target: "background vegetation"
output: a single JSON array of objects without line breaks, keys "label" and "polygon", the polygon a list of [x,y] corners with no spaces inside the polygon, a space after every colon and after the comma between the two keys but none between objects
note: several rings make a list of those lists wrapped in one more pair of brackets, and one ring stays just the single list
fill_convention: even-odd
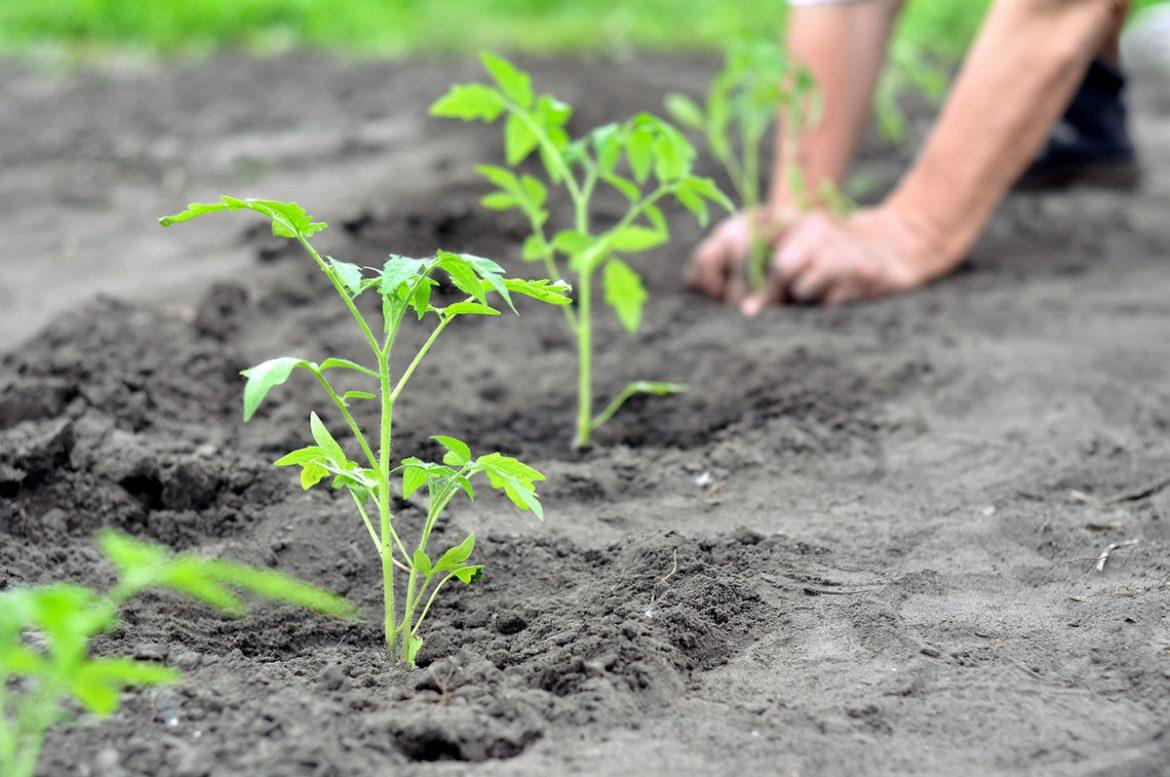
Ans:
[{"label": "background vegetation", "polygon": [[[13,52],[51,45],[80,50],[128,48],[167,53],[197,53],[228,46],[264,51],[308,47],[365,55],[393,55],[417,52],[455,52],[487,48],[518,51],[620,50],[630,48],[673,49],[722,49],[732,37],[780,29],[785,13],[786,0],[1,0],[0,5],[0,48]],[[953,57],[962,51],[989,0],[910,0],[900,35],[936,55]]]}]

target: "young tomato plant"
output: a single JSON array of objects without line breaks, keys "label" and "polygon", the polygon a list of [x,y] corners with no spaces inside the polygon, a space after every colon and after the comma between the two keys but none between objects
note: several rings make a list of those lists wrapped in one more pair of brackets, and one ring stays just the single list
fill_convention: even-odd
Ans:
[{"label": "young tomato plant", "polygon": [[[184,212],[160,220],[163,227],[218,211],[251,210],[270,218],[274,235],[297,240],[334,287],[371,349],[373,368],[346,359],[328,358],[320,363],[289,356],[272,359],[244,371],[244,421],[248,421],[271,389],[285,382],[296,368],[304,369],[320,383],[361,451],[354,462],[315,412],[309,416],[313,444],[280,457],[275,466],[299,466],[301,487],[306,490],[331,477],[333,489],[347,489],[380,557],[383,578],[384,628],[387,653],[411,667],[422,642],[418,632],[438,592],[452,578],[468,584],[478,579],[483,566],[467,562],[475,545],[473,534],[435,559],[427,553],[432,530],[453,497],[460,492],[474,500],[473,477],[483,474],[491,487],[502,490],[516,506],[544,518],[534,485],[545,476],[515,459],[494,452],[474,457],[467,443],[448,436],[433,437],[447,451],[440,464],[411,457],[392,467],[392,433],[394,404],[435,342],[452,321],[464,315],[497,316],[501,311],[490,304],[496,294],[514,313],[513,293],[556,305],[569,305],[567,283],[504,277],[503,269],[491,259],[442,251],[425,260],[391,254],[382,269],[365,268],[320,255],[308,238],[325,227],[294,203],[224,197],[217,203],[192,203]],[[427,515],[414,551],[407,551],[391,508],[391,478],[400,475],[405,499],[426,485],[430,499]],[[411,314],[419,321],[431,315],[436,321],[433,332],[396,376],[391,369],[392,350],[401,327]],[[371,440],[350,411],[351,402],[379,399],[381,411],[377,436]],[[466,298],[442,308],[431,304],[431,290],[439,284],[432,276],[441,270]],[[351,371],[372,380],[377,391],[337,391],[328,376],[334,370]],[[383,322],[371,326],[357,305],[365,293],[378,295]],[[395,605],[395,567],[407,574],[400,618]],[[376,525],[367,508],[374,504]]]},{"label": "young tomato plant", "polygon": [[[495,166],[480,165],[476,170],[499,189],[482,200],[490,210],[521,209],[533,230],[522,246],[524,260],[543,262],[551,279],[572,276],[577,294],[576,310],[564,308],[567,324],[577,341],[579,372],[575,445],[582,448],[589,443],[592,433],[613,416],[630,397],[642,393],[665,395],[686,390],[680,384],[640,380],[631,383],[596,414],[594,410],[592,375],[593,331],[592,304],[594,275],[601,271],[605,301],[613,308],[621,324],[632,333],[639,328],[647,295],[640,275],[621,257],[642,252],[665,243],[670,236],[659,203],[668,197],[677,200],[705,225],[710,201],[730,210],[730,202],[710,179],[692,175],[693,147],[673,125],[649,113],[639,114],[621,124],[608,124],[594,129],[574,141],[565,129],[573,109],[553,96],[533,92],[530,75],[500,57],[484,53],[480,59],[495,84],[475,83],[455,85],[430,107],[431,115],[492,123],[504,115],[504,156],[509,167],[516,168],[534,153],[538,155],[548,182],[564,189],[572,203],[573,223],[549,236],[548,184],[535,176]],[[611,227],[597,228],[590,202],[600,184],[614,188],[629,201],[628,209]]]},{"label": "young tomato plant", "polygon": [[191,596],[234,616],[245,614],[245,606],[235,590],[297,605],[341,618],[356,618],[356,610],[342,598],[281,573],[217,559],[172,554],[165,548],[109,529],[98,536],[99,545],[116,570],[119,582],[105,592],[67,583],[15,588],[0,594],[0,777],[33,777],[47,730],[64,717],[70,700],[97,716],[116,711],[124,688],[176,682],[180,673],[162,665],[125,658],[90,657],[91,640],[114,625],[119,608],[129,599],[145,589],[162,588]]},{"label": "young tomato plant", "polygon": [[[731,48],[726,55],[724,68],[714,79],[708,91],[704,108],[685,95],[674,93],[667,96],[665,103],[668,112],[681,124],[701,133],[709,152],[721,165],[733,185],[741,211],[757,214],[762,204],[761,187],[761,146],[766,135],[779,116],[782,130],[778,145],[794,206],[799,211],[809,210],[818,200],[810,195],[799,162],[799,135],[819,121],[820,97],[811,73],[804,67],[788,61],[782,49],[772,42],[745,41]],[[769,245],[776,236],[777,226],[758,219],[753,221],[754,234],[745,268],[750,286],[758,291],[765,282],[769,257]],[[828,182],[820,188],[819,201],[837,211],[844,206],[845,199]]]}]

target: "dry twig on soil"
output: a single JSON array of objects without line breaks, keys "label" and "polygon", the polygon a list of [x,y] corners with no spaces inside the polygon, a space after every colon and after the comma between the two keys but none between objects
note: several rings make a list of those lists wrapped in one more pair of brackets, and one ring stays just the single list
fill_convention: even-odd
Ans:
[{"label": "dry twig on soil", "polygon": [[1105,547],[1097,559],[1096,568],[1096,572],[1103,573],[1105,566],[1109,559],[1112,552],[1117,549],[1124,547],[1136,545],[1140,540],[1135,538],[1126,541],[1111,543]]}]

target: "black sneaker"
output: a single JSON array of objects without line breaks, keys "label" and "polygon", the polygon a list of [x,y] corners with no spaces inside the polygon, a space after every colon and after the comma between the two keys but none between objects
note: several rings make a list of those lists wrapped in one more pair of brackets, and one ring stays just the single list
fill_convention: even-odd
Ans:
[{"label": "black sneaker", "polygon": [[1127,110],[1124,98],[1126,78],[1116,67],[1098,59],[1092,62],[1083,81],[1061,120],[1054,129],[1045,148],[1020,179],[1016,188],[1026,190],[1063,188],[1078,184],[1118,189],[1134,189],[1140,182],[1140,171],[1127,126]]}]

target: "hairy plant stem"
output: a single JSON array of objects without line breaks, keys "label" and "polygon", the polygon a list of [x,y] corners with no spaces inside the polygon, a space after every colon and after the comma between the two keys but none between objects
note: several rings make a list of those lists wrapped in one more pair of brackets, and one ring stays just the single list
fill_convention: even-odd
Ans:
[{"label": "hairy plant stem", "polygon": [[395,618],[394,566],[392,562],[393,549],[391,545],[392,517],[389,504],[390,488],[390,461],[393,402],[388,362],[390,348],[393,338],[393,332],[388,336],[386,347],[378,350],[378,366],[382,405],[381,409],[378,472],[378,506],[380,522],[381,554],[383,581],[384,619],[384,631],[388,656],[393,660],[397,652],[397,629]]}]

